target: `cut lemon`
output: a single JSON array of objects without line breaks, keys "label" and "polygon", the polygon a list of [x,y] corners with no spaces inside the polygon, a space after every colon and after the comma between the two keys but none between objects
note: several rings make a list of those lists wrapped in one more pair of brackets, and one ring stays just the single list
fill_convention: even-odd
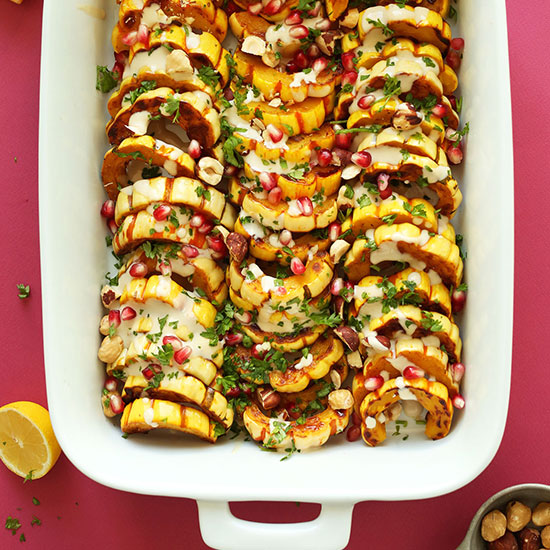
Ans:
[{"label": "cut lemon", "polygon": [[16,474],[27,479],[36,479],[44,476],[53,466],[59,457],[61,450],[54,434],[50,419],[49,412],[43,407],[35,403],[26,401],[20,401],[8,404],[0,408],[0,458],[9,469]]}]

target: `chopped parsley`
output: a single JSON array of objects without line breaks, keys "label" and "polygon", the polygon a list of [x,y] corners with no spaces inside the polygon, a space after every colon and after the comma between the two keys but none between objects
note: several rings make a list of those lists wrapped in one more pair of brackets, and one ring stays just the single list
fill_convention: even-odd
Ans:
[{"label": "chopped parsley", "polygon": [[21,299],[25,299],[29,297],[30,293],[30,285],[18,284],[17,283],[18,297]]},{"label": "chopped parsley", "polygon": [[108,93],[116,87],[118,83],[119,76],[118,72],[110,71],[106,66],[102,66],[98,65],[96,68],[96,90],[100,91],[103,93]]}]

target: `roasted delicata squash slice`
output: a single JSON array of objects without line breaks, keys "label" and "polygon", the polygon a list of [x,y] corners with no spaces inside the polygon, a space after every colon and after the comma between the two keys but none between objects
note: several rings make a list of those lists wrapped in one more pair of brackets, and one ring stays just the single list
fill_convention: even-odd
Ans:
[{"label": "roasted delicata squash slice", "polygon": [[241,214],[235,223],[234,231],[246,237],[249,242],[249,248],[251,256],[260,260],[271,262],[276,262],[282,265],[289,265],[293,257],[297,257],[304,263],[309,256],[310,252],[324,251],[328,249],[331,243],[327,236],[321,235],[317,236],[310,233],[300,234],[293,235],[287,244],[282,245],[280,232],[275,232],[264,227],[254,220],[249,219],[246,215]]},{"label": "roasted delicata squash slice", "polygon": [[[150,30],[176,22],[189,26],[194,30],[212,33],[220,42],[224,40],[227,32],[227,17],[224,11],[209,0],[190,0],[183,3],[177,0],[145,0],[141,2],[134,0],[121,0],[119,8],[119,18],[117,26],[117,32],[113,34],[113,45],[116,52],[129,48],[121,39],[125,38],[128,43],[128,33],[137,32],[142,23]],[[114,38],[116,33],[116,44]]]},{"label": "roasted delicata squash slice", "polygon": [[125,139],[119,146],[111,149],[105,154],[101,173],[104,187],[109,197],[115,201],[121,188],[126,187],[130,181],[141,180],[145,174],[160,175],[162,168],[170,177],[184,177],[193,178],[195,174],[195,162],[192,157],[176,146],[166,143],[151,136],[138,136]]},{"label": "roasted delicata squash slice", "polygon": [[219,431],[219,424],[212,420],[203,412],[189,406],[158,399],[139,398],[125,406],[121,421],[121,429],[126,434],[147,432],[153,429],[166,429],[178,431],[194,435],[202,439],[213,443],[217,440]]},{"label": "roasted delicata squash slice", "polygon": [[271,419],[262,412],[257,405],[251,405],[245,408],[243,416],[244,425],[253,439],[262,443],[264,447],[289,452],[293,449],[300,450],[322,446],[333,435],[343,432],[349,421],[351,410],[334,410],[330,406],[325,410],[306,419],[304,423],[300,424],[296,421],[289,422],[283,420]]},{"label": "roasted delicata squash slice", "polygon": [[279,97],[283,102],[298,103],[303,102],[309,97],[315,97],[319,98],[329,96],[334,92],[335,86],[339,84],[340,78],[340,72],[329,69],[325,69],[319,73],[312,70],[307,73],[302,72],[291,74],[279,71],[264,64],[259,57],[244,53],[241,49],[237,49],[234,55],[236,73],[248,83],[257,87],[267,101]]},{"label": "roasted delicata squash slice", "polygon": [[458,393],[459,389],[458,383],[453,378],[452,371],[447,354],[437,346],[427,345],[420,339],[398,339],[395,344],[395,349],[376,354],[368,359],[364,364],[363,375],[368,378],[380,375],[384,373],[391,378],[396,378],[403,375],[403,370],[409,366],[417,367],[426,373],[426,376],[432,376],[447,387],[451,398]]},{"label": "roasted delicata squash slice", "polygon": [[[445,18],[448,14],[450,6],[450,0],[407,0],[407,3],[412,7],[422,7],[436,12],[441,15],[442,18]],[[386,5],[396,3],[391,0],[377,0],[375,4],[382,5]]]},{"label": "roasted delicata squash slice", "polygon": [[[463,268],[463,264],[459,248],[451,239],[439,234],[432,236],[425,230],[420,229],[413,224],[406,224],[383,225],[374,230],[369,230],[365,238],[357,238],[346,256],[344,269],[350,281],[358,281],[364,277],[371,274],[371,265],[381,264],[385,262],[404,262],[419,271],[429,270],[435,272],[446,285],[456,287],[461,283]],[[449,223],[446,231],[455,231]]]},{"label": "roasted delicata squash slice", "polygon": [[107,126],[107,136],[111,144],[119,145],[127,138],[147,134],[150,121],[154,118],[163,117],[184,129],[187,135],[195,139],[205,148],[209,149],[214,146],[220,135],[220,129],[219,114],[213,106],[210,98],[206,93],[194,92],[175,93],[171,88],[158,88],[143,94],[131,105],[120,110],[115,117]]},{"label": "roasted delicata squash slice", "polygon": [[384,417],[382,416],[395,403],[402,399],[415,399],[428,411],[426,419],[426,427],[425,432],[428,438],[436,440],[445,437],[449,432],[453,415],[453,407],[448,394],[447,388],[439,382],[431,382],[424,378],[409,380],[400,377],[395,379],[388,380],[380,389],[367,395],[360,406],[360,413],[363,420],[361,428],[363,439],[370,446],[375,446],[384,441],[386,437],[385,423],[381,421]]},{"label": "roasted delicata squash slice", "polygon": [[371,319],[382,317],[384,309],[388,311],[400,305],[413,304],[420,306],[425,310],[438,312],[449,317],[451,316],[451,302],[449,290],[437,279],[432,283],[429,273],[408,268],[388,277],[383,277],[375,275],[368,276],[360,280],[354,288],[354,299],[349,314],[350,318],[360,318],[367,316]]},{"label": "roasted delicata squash slice", "polygon": [[274,369],[269,375],[269,380],[271,385],[276,391],[283,392],[300,392],[306,389],[311,380],[318,380],[326,376],[334,365],[344,356],[344,349],[342,343],[329,332],[326,336],[319,338],[313,345],[306,356],[301,358],[291,365],[283,372]]},{"label": "roasted delicata squash slice", "polygon": [[[272,13],[268,11],[267,14],[264,9],[261,12],[262,17],[271,22],[280,22],[284,20],[289,15],[292,10],[296,9],[299,3],[299,0],[287,0],[283,1],[279,9],[276,13]],[[250,6],[258,3],[254,0],[238,0],[234,3],[245,11]]]},{"label": "roasted delicata squash slice", "polygon": [[375,49],[378,42],[385,42],[393,36],[409,38],[421,44],[426,43],[434,45],[445,55],[447,54],[452,36],[450,27],[443,19],[440,14],[424,7],[416,7],[408,6],[400,7],[394,4],[368,8],[360,13],[358,29],[362,49],[366,50]]},{"label": "roasted delicata squash slice", "polygon": [[124,385],[122,396],[124,401],[129,402],[141,397],[143,392],[150,398],[180,403],[186,403],[196,405],[211,418],[221,424],[227,429],[232,425],[234,415],[233,410],[228,404],[227,400],[223,394],[192,376],[186,375],[181,375],[176,378],[163,378],[157,387],[151,387],[144,376],[129,376]]}]

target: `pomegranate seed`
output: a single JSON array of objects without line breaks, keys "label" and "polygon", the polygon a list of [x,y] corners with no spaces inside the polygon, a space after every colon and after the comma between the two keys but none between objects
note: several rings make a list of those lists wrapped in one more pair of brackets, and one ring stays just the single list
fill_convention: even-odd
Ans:
[{"label": "pomegranate seed", "polygon": [[110,397],[110,407],[113,413],[115,414],[119,414],[123,412],[125,406],[120,395],[118,394],[112,394]]},{"label": "pomegranate seed", "polygon": [[126,52],[116,52],[115,51],[114,56],[116,62],[121,64],[124,65],[127,59],[127,56]]},{"label": "pomegranate seed", "polygon": [[280,11],[282,5],[282,1],[280,0],[270,0],[263,10],[266,15],[274,15]]},{"label": "pomegranate seed", "polygon": [[456,98],[454,95],[449,95],[451,96],[447,96],[448,99],[453,109],[455,110],[457,109],[457,105]]},{"label": "pomegranate seed", "polygon": [[454,381],[458,383],[459,382],[461,381],[465,373],[465,368],[464,364],[460,363],[456,363],[452,365],[451,366],[452,376]]},{"label": "pomegranate seed", "polygon": [[229,101],[231,101],[234,99],[234,95],[233,91],[229,88],[226,88],[223,93],[224,97]]},{"label": "pomegranate seed", "polygon": [[198,232],[205,235],[211,232],[214,227],[214,223],[209,220],[207,220],[198,228]]},{"label": "pomegranate seed", "polygon": [[453,313],[457,313],[463,310],[465,306],[467,298],[466,292],[462,290],[454,290],[451,298],[452,308]]},{"label": "pomegranate seed", "polygon": [[297,11],[292,11],[289,15],[285,20],[285,24],[290,25],[297,25],[302,23],[303,21],[301,14]]},{"label": "pomegranate seed", "polygon": [[348,150],[351,145],[353,137],[351,133],[335,133],[343,129],[343,127],[339,125],[334,125],[335,137],[335,143],[338,148],[344,149]]},{"label": "pomegranate seed", "polygon": [[170,276],[172,273],[172,269],[171,264],[169,260],[163,260],[165,261],[161,261],[158,265],[160,273],[164,276]]},{"label": "pomegranate seed", "polygon": [[137,35],[137,31],[133,31],[129,33],[127,33],[124,37],[123,35],[122,41],[125,45],[129,46],[133,46],[137,41],[138,40]]},{"label": "pomegranate seed", "polygon": [[194,228],[198,228],[204,224],[206,220],[206,218],[203,214],[197,213],[191,217],[190,222],[190,226]]},{"label": "pomegranate seed", "polygon": [[115,326],[115,328],[119,326],[121,322],[120,310],[112,310],[110,311],[109,312],[109,324]]},{"label": "pomegranate seed", "polygon": [[132,307],[126,306],[128,307],[124,307],[121,311],[121,320],[124,321],[130,320],[134,319],[137,315],[137,313]]},{"label": "pomegranate seed", "polygon": [[392,193],[391,188],[389,184],[390,178],[389,174],[385,173],[380,173],[377,178],[377,184],[380,196],[382,200],[386,199],[390,197]]},{"label": "pomegranate seed", "polygon": [[361,109],[367,109],[374,103],[375,99],[375,97],[371,94],[367,94],[369,95],[362,96],[358,101],[358,107]]},{"label": "pomegranate seed", "polygon": [[455,147],[456,146],[452,146],[447,149],[447,157],[449,161],[450,162],[455,165],[456,165],[460,164],[463,160],[464,155],[462,150],[459,146]]},{"label": "pomegranate seed", "polygon": [[311,66],[313,70],[314,71],[318,73],[322,72],[324,70],[328,67],[328,59],[324,57],[320,57],[316,59],[315,59],[312,64]]},{"label": "pomegranate seed", "polygon": [[160,205],[154,209],[153,213],[153,217],[158,221],[165,221],[170,215],[172,210],[170,206],[166,205]]},{"label": "pomegranate seed", "polygon": [[391,345],[391,342],[389,338],[385,336],[381,335],[377,335],[376,338],[380,344],[388,349],[390,349]]},{"label": "pomegranate seed", "polygon": [[176,363],[181,364],[185,362],[190,356],[192,352],[192,351],[191,347],[187,346],[186,346],[174,353],[174,359]]},{"label": "pomegranate seed", "polygon": [[354,85],[357,80],[358,74],[356,71],[348,71],[343,74],[342,79],[342,86],[344,86],[348,84]]},{"label": "pomegranate seed", "polygon": [[293,257],[290,264],[290,268],[292,272],[296,275],[300,275],[304,273],[305,271],[305,267],[303,263],[299,258],[295,257]]},{"label": "pomegranate seed", "polygon": [[241,314],[242,313],[235,313],[234,318],[235,316],[235,319],[243,324],[249,324],[252,320],[252,315],[249,311],[245,311]]},{"label": "pomegranate seed", "polygon": [[247,11],[253,15],[257,15],[261,12],[263,8],[263,4],[260,2],[256,2],[258,3],[251,4],[247,7]]},{"label": "pomegranate seed", "polygon": [[181,248],[183,252],[187,258],[194,258],[198,256],[199,255],[199,251],[195,246],[191,245],[186,245]]},{"label": "pomegranate seed", "polygon": [[233,346],[239,344],[243,341],[243,335],[239,333],[227,333],[225,336],[225,343],[230,346]]},{"label": "pomegranate seed", "polygon": [[319,56],[321,52],[319,48],[316,44],[312,44],[306,51],[306,55],[311,59],[315,59]]},{"label": "pomegranate seed", "polygon": [[225,6],[225,11],[228,17],[234,13],[241,10],[241,8],[235,4],[236,3],[231,0],[229,0]]},{"label": "pomegranate seed", "polygon": [[294,62],[299,69],[304,69],[308,67],[310,62],[306,55],[302,51],[298,51],[295,55],[293,59]]},{"label": "pomegranate seed", "polygon": [[328,233],[329,239],[332,242],[336,241],[340,236],[342,232],[342,227],[340,223],[338,222],[333,222],[329,225],[328,229]]},{"label": "pomegranate seed", "polygon": [[287,73],[294,73],[299,72],[300,69],[296,63],[292,60],[290,60],[286,65],[285,70],[286,68]]},{"label": "pomegranate seed", "polygon": [[378,375],[376,376],[367,378],[364,383],[364,386],[366,390],[370,392],[375,391],[381,387],[384,383],[384,379],[382,376]]},{"label": "pomegranate seed", "polygon": [[302,25],[295,25],[288,31],[290,36],[295,39],[302,39],[306,38],[309,34],[309,30],[306,26]]},{"label": "pomegranate seed", "polygon": [[118,229],[118,225],[116,223],[114,219],[110,219],[107,223],[109,229],[113,235],[117,233]]},{"label": "pomegranate seed", "polygon": [[279,242],[284,246],[285,246],[289,245],[292,240],[293,237],[291,232],[290,231],[285,229],[280,232],[279,237]]},{"label": "pomegranate seed", "polygon": [[252,389],[248,386],[244,386],[242,389],[243,393],[244,393],[249,396],[253,395],[252,394]]},{"label": "pomegranate seed", "polygon": [[458,51],[462,51],[464,50],[465,42],[463,38],[458,37],[451,40],[450,47],[454,50]]},{"label": "pomegranate seed", "polygon": [[262,348],[260,348],[258,344],[254,344],[251,349],[252,355],[257,359],[261,359],[265,356],[266,352],[267,351]]},{"label": "pomegranate seed", "polygon": [[208,237],[207,235],[207,241],[209,248],[210,248],[214,251],[219,253],[223,253],[226,251],[226,247],[224,242],[222,238],[218,236],[214,237],[209,235]]},{"label": "pomegranate seed", "polygon": [[238,172],[238,168],[234,166],[230,165],[229,165],[225,167],[224,171],[224,175],[228,177],[230,177],[235,176]]},{"label": "pomegranate seed", "polygon": [[276,295],[283,296],[287,294],[287,291],[285,287],[283,286],[279,286],[281,287],[276,287],[274,291]]},{"label": "pomegranate seed", "polygon": [[148,272],[148,269],[146,264],[142,262],[135,262],[130,266],[129,273],[132,277],[141,278],[146,276]]},{"label": "pomegranate seed", "polygon": [[317,152],[317,158],[319,166],[324,167],[325,167],[329,166],[332,162],[332,152],[328,149],[322,149]]},{"label": "pomegranate seed", "polygon": [[237,387],[232,387],[234,388],[230,388],[226,393],[226,396],[229,398],[235,398],[239,396],[241,392],[239,388]]},{"label": "pomegranate seed", "polygon": [[202,149],[198,141],[194,139],[190,141],[188,148],[188,153],[191,158],[196,159],[200,158],[202,154]]},{"label": "pomegranate seed", "polygon": [[362,421],[360,416],[355,410],[352,414],[352,417],[351,417],[353,425],[358,426],[360,426]]},{"label": "pomegranate seed", "polygon": [[107,391],[112,392],[118,391],[117,390],[118,382],[116,381],[118,380],[113,377],[107,377],[104,383],[104,387]]},{"label": "pomegranate seed", "polygon": [[360,437],[361,436],[361,432],[360,427],[356,425],[351,425],[347,430],[346,434],[346,438],[348,442],[353,442],[357,441]]},{"label": "pomegranate seed", "polygon": [[463,409],[465,406],[465,401],[464,397],[460,394],[458,394],[453,398],[452,402],[453,406],[457,409]]},{"label": "pomegranate seed", "polygon": [[341,58],[343,67],[344,67],[344,70],[349,71],[355,71],[355,65],[353,60],[355,56],[355,52],[354,51],[350,51],[350,52],[343,53]]},{"label": "pomegranate seed", "polygon": [[357,153],[354,153],[351,157],[351,162],[362,168],[368,168],[372,162],[372,158],[369,152],[365,151],[361,151]]},{"label": "pomegranate seed", "polygon": [[266,128],[266,130],[270,138],[273,143],[278,143],[283,137],[283,131],[278,128],[272,124],[268,124]]},{"label": "pomegranate seed", "polygon": [[423,370],[418,367],[410,365],[406,367],[403,371],[403,376],[407,379],[412,380],[422,378],[426,375],[425,374],[424,370]]},{"label": "pomegranate seed", "polygon": [[311,17],[316,17],[318,16],[320,12],[321,6],[320,2],[317,2],[314,7],[314,8],[308,11],[307,14]]},{"label": "pomegranate seed", "polygon": [[301,197],[297,199],[297,205],[302,215],[307,216],[311,216],[313,213],[314,209],[313,204],[310,198],[308,197]]},{"label": "pomegranate seed", "polygon": [[290,405],[289,405],[286,410],[289,417],[294,420],[298,419],[302,414],[302,411],[298,408],[297,410],[295,403],[292,403],[291,407]]},{"label": "pomegranate seed", "polygon": [[342,278],[335,278],[332,282],[330,292],[331,290],[331,294],[335,296],[339,296],[344,287],[344,282]]},{"label": "pomegranate seed", "polygon": [[280,187],[277,186],[268,192],[268,202],[275,205],[279,203],[281,199],[282,195],[282,191]]},{"label": "pomegranate seed", "polygon": [[453,69],[454,71],[458,71],[461,65],[462,59],[461,55],[460,53],[453,50],[450,50],[447,55],[446,57],[446,61],[447,65]]},{"label": "pomegranate seed", "polygon": [[149,41],[149,28],[144,24],[140,24],[140,25],[137,32],[137,41],[142,43],[148,45]]},{"label": "pomegranate seed", "polygon": [[176,336],[168,335],[169,336],[164,336],[162,341],[163,345],[168,346],[166,345],[171,345],[174,351],[178,351],[182,349],[183,345],[182,341],[177,337]]},{"label": "pomegranate seed", "polygon": [[122,63],[116,62],[113,66],[112,72],[118,74],[117,80],[121,81],[124,71],[124,66]]},{"label": "pomegranate seed", "polygon": [[147,380],[151,380],[154,376],[154,371],[148,366],[142,370],[142,374]]},{"label": "pomegranate seed", "polygon": [[436,104],[432,109],[432,111],[433,115],[438,116],[436,117],[442,118],[446,116],[447,112],[447,108],[445,105],[441,104]]},{"label": "pomegranate seed", "polygon": [[101,208],[100,212],[101,216],[107,219],[111,219],[114,218],[115,209],[115,205],[114,201],[109,199],[104,202]]},{"label": "pomegranate seed", "polygon": [[331,24],[330,20],[326,19],[323,19],[315,23],[315,28],[322,31],[326,31],[330,29]]},{"label": "pomegranate seed", "polygon": [[264,190],[269,191],[276,187],[278,182],[278,178],[276,174],[272,173],[265,172],[261,172],[259,178],[261,184]]}]

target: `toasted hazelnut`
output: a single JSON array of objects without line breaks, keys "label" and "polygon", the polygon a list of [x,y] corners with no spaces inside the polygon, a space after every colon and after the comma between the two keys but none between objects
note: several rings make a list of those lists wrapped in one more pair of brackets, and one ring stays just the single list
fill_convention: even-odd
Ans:
[{"label": "toasted hazelnut", "polygon": [[488,548],[490,550],[518,550],[518,544],[514,535],[514,534],[507,530],[504,535],[498,539],[489,543]]},{"label": "toasted hazelnut", "polygon": [[337,264],[350,247],[350,243],[342,239],[338,239],[331,245],[329,253],[331,261],[335,264]]},{"label": "toasted hazelnut", "polygon": [[408,103],[402,103],[397,108],[392,118],[392,124],[395,129],[406,131],[418,127],[422,123],[422,119],[412,105]]},{"label": "toasted hazelnut", "polygon": [[201,180],[210,185],[216,186],[223,178],[224,169],[223,165],[217,160],[211,157],[204,157],[199,160],[197,175]]},{"label": "toasted hazelnut", "polygon": [[346,355],[346,359],[349,367],[357,369],[363,368],[363,364],[361,356],[359,352],[357,351],[356,351]]},{"label": "toasted hazelnut", "polygon": [[113,418],[116,414],[112,409],[110,405],[110,396],[114,394],[114,392],[109,392],[101,395],[101,402],[103,410],[104,415],[109,418]]},{"label": "toasted hazelnut", "polygon": [[254,35],[250,35],[245,38],[242,44],[241,49],[244,53],[257,56],[262,56],[266,51],[266,43],[263,39],[259,37]]},{"label": "toasted hazelnut", "polygon": [[507,524],[507,529],[513,532],[521,531],[528,524],[531,519],[531,509],[520,501],[512,501],[508,503],[506,510]]},{"label": "toasted hazelnut", "polygon": [[550,502],[542,502],[537,505],[533,511],[532,516],[532,520],[535,525],[539,526],[543,526],[550,525]]},{"label": "toasted hazelnut", "polygon": [[244,236],[236,232],[232,232],[226,237],[225,243],[228,249],[229,253],[234,261],[239,264],[243,261],[246,256],[248,252],[248,242]]},{"label": "toasted hazelnut", "polygon": [[264,122],[257,118],[253,118],[251,122],[251,126],[255,129],[261,132],[266,129]]},{"label": "toasted hazelnut", "polygon": [[351,29],[357,26],[359,19],[359,11],[356,7],[348,10],[344,17],[340,18],[340,24],[345,27]]},{"label": "toasted hazelnut", "polygon": [[544,548],[549,549],[550,549],[550,526],[545,526],[541,533],[541,540]]},{"label": "toasted hazelnut", "polygon": [[403,409],[401,402],[397,402],[392,405],[386,412],[385,416],[387,421],[393,421],[397,420],[400,416]]},{"label": "toasted hazelnut", "polygon": [[194,71],[193,67],[186,53],[182,50],[178,49],[175,49],[171,52],[170,52],[166,58],[166,70],[167,74],[171,75],[178,74],[185,74],[192,75]]},{"label": "toasted hazelnut", "polygon": [[330,373],[330,377],[335,389],[340,389],[342,380],[339,372],[335,370],[331,370]]},{"label": "toasted hazelnut", "polygon": [[104,315],[100,322],[99,330],[101,334],[105,336],[109,334],[109,330],[110,324],[108,315]]},{"label": "toasted hazelnut", "polygon": [[258,388],[256,392],[259,401],[261,405],[264,410],[268,410],[272,409],[276,407],[280,404],[281,398],[279,394],[275,391],[271,389],[264,389]]},{"label": "toasted hazelnut", "polygon": [[495,541],[500,538],[505,534],[507,521],[506,520],[506,516],[499,510],[493,510],[485,515],[482,521],[481,530],[482,539],[489,542]]},{"label": "toasted hazelnut", "polygon": [[346,302],[344,298],[341,296],[337,296],[333,298],[333,304],[334,312],[341,317],[343,317],[345,312],[345,306]]},{"label": "toasted hazelnut", "polygon": [[324,54],[331,57],[334,53],[336,42],[337,39],[341,38],[342,34],[341,32],[332,30],[323,33],[315,39],[315,42],[319,48]]},{"label": "toasted hazelnut", "polygon": [[272,49],[266,49],[262,56],[261,56],[263,63],[272,68],[274,68],[278,66],[280,62],[280,58],[275,54]]},{"label": "toasted hazelnut", "polygon": [[347,410],[352,408],[354,404],[354,400],[353,396],[349,390],[345,389],[338,389],[330,393],[328,397],[328,402],[331,408],[335,410]]},{"label": "toasted hazelnut", "polygon": [[356,165],[352,164],[350,164],[343,169],[341,175],[342,179],[347,180],[353,179],[355,177],[361,172],[362,168]]},{"label": "toasted hazelnut", "polygon": [[101,299],[103,304],[107,309],[111,303],[117,299],[117,295],[112,287],[108,285],[104,285],[102,289],[101,290]]},{"label": "toasted hazelnut", "polygon": [[278,97],[277,97],[273,99],[267,104],[271,107],[278,108],[282,103],[281,99]]},{"label": "toasted hazelnut", "polygon": [[342,340],[351,351],[357,351],[359,347],[359,337],[356,331],[352,327],[346,326],[339,326],[334,329],[334,333]]},{"label": "toasted hazelnut", "polygon": [[117,335],[112,338],[110,336],[106,336],[102,342],[98,352],[98,357],[102,362],[107,363],[113,363],[120,355],[124,348],[123,341],[121,337]]},{"label": "toasted hazelnut", "polygon": [[531,528],[525,528],[518,534],[519,550],[539,550],[541,547],[541,536],[539,531],[535,529]]},{"label": "toasted hazelnut", "polygon": [[355,204],[355,202],[354,197],[350,198],[345,195],[346,191],[346,186],[342,186],[339,191],[337,199],[337,206],[340,208],[354,208]]}]

